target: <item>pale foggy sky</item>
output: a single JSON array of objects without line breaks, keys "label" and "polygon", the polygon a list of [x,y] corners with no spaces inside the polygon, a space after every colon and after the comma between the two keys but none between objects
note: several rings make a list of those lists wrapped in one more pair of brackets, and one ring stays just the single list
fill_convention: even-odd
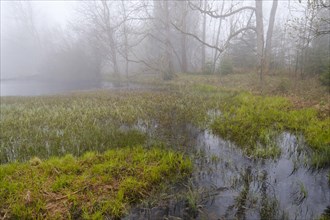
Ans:
[{"label": "pale foggy sky", "polygon": [[[41,18],[45,19],[44,22],[48,22],[65,27],[68,21],[74,17],[75,8],[82,2],[80,1],[73,1],[75,0],[70,1],[66,0],[67,1],[55,0],[40,0],[36,1],[32,0],[34,1],[30,1],[34,9],[36,10],[37,18],[41,17]],[[13,0],[13,1],[0,0],[1,4],[1,20],[3,20],[2,24],[4,24],[9,15],[10,18],[10,10],[11,12],[10,4],[18,1]],[[279,5],[278,9],[277,16],[280,17],[287,15],[288,13],[286,9],[289,1],[279,1]],[[273,1],[264,0],[263,9],[264,7],[265,18],[267,18]],[[244,0],[236,2],[248,2],[253,5],[255,4],[255,0]]]},{"label": "pale foggy sky", "polygon": [[[70,19],[74,16],[74,12],[75,8],[79,2],[77,1],[58,1],[56,0],[52,1],[46,0],[48,1],[30,1],[35,13],[36,19],[41,19],[46,23],[50,23],[64,27]],[[17,1],[6,1],[0,0],[1,8],[1,24],[6,26],[6,23],[10,23],[10,20],[13,19],[12,12],[13,12],[12,5],[19,2]]]},{"label": "pale foggy sky", "polygon": [[76,1],[34,1],[33,4],[35,4],[38,9],[44,14],[47,14],[48,18],[52,20],[61,25],[66,25],[67,21],[71,19],[74,13],[74,9],[78,2]]},{"label": "pale foggy sky", "polygon": [[[22,60],[27,63],[29,60],[25,57],[33,58],[31,51],[36,53],[37,50],[29,48],[25,49],[25,47],[32,47],[34,42],[36,44],[38,37],[34,37],[33,30],[29,27],[29,23],[33,23],[34,28],[38,34],[45,42],[56,45],[61,45],[66,33],[72,27],[66,24],[77,21],[76,16],[80,15],[76,13],[83,1],[44,0],[34,1],[21,0],[21,1],[0,0],[1,8],[1,34],[0,39],[1,49],[0,53],[2,58],[11,59],[13,63],[8,62],[8,67],[15,66],[16,59],[20,55]],[[300,8],[303,4],[298,3],[298,0],[279,0],[279,3],[276,17],[278,24],[283,25],[289,13],[288,4],[300,5]],[[269,0],[263,0],[264,18],[264,23],[265,27],[268,26],[268,19],[270,11],[273,2]],[[237,8],[243,5],[255,6],[255,0],[233,0],[234,3],[238,3],[236,6]],[[208,18],[211,28],[220,20],[218,19]],[[213,42],[212,33],[208,33],[206,37],[209,42]],[[32,12],[30,17],[34,18],[25,21],[25,17],[29,17],[29,5],[31,6]],[[210,6],[218,0],[209,0]],[[24,53],[29,53],[29,56],[23,57]],[[1,73],[3,73],[3,65],[1,65]],[[19,7],[22,2],[23,10]],[[12,71],[7,70],[8,73],[13,74]],[[26,34],[30,29],[30,35]],[[221,35],[219,41],[223,40]],[[231,0],[226,0],[229,4]],[[32,63],[39,59],[35,58],[35,59]],[[215,7],[220,4],[214,4]],[[226,33],[224,32],[223,36],[225,37]],[[41,55],[43,51],[39,50]],[[27,16],[23,15],[26,13],[28,14]],[[25,73],[29,71],[21,71]],[[39,56],[37,53],[35,57]]]}]

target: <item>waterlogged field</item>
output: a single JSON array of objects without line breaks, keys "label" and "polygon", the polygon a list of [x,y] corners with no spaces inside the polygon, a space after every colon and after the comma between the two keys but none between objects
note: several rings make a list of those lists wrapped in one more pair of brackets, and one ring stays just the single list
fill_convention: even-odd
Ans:
[{"label": "waterlogged field", "polygon": [[[205,149],[200,150],[201,143],[197,141],[205,130],[233,144],[235,149],[240,150],[239,169],[246,169],[261,161],[274,165],[262,169],[270,172],[280,165],[276,161],[293,164],[290,176],[295,177],[294,173],[309,167],[313,167],[322,170],[322,182],[311,182],[314,174],[307,174],[306,184],[297,185],[306,204],[316,203],[311,195],[307,201],[308,185],[321,184],[325,194],[329,192],[329,186],[323,184],[329,182],[330,148],[330,119],[315,108],[297,108],[289,99],[282,97],[253,95],[249,93],[221,89],[212,85],[194,83],[188,86],[180,85],[166,85],[156,89],[120,90],[107,90],[84,92],[58,96],[36,97],[1,97],[0,144],[0,196],[5,199],[0,208],[0,214],[6,218],[15,217],[32,218],[62,215],[73,218],[96,218],[101,216],[120,217],[129,211],[130,206],[150,199],[152,192],[163,193],[162,182],[169,186],[179,182],[183,186],[184,196],[177,197],[180,207],[168,212],[167,215],[187,216],[184,212],[190,211],[190,218],[203,215],[203,207],[211,197],[229,189],[241,192],[230,196],[233,200],[228,206],[233,214],[226,217],[241,217],[246,210],[246,201],[250,198],[255,207],[263,196],[251,198],[251,175],[261,181],[267,182],[267,176],[260,176],[259,171],[242,172],[236,167],[231,170],[232,164],[220,156],[229,149],[220,147],[205,157]],[[208,189],[208,198],[200,196],[206,192],[196,186],[205,186],[196,177],[200,175],[212,176],[211,167],[223,164],[225,169],[220,169],[224,176],[216,179],[226,185],[217,185],[215,191]],[[253,217],[279,217],[278,213],[263,215],[284,205],[286,200],[275,202],[270,201],[262,209],[258,209]],[[284,133],[296,136],[294,149],[290,155],[299,153],[299,158],[285,157],[289,153],[280,140]],[[321,217],[323,204],[308,213],[309,217]],[[154,203],[148,203],[149,208],[162,202],[158,201]],[[233,152],[225,155],[228,158],[235,157]],[[326,195],[322,201],[330,201]],[[225,174],[226,170],[235,176]],[[214,141],[205,145],[212,146]],[[288,217],[303,216],[299,214]],[[192,174],[191,180],[186,179]],[[134,217],[134,213],[128,216]]]}]

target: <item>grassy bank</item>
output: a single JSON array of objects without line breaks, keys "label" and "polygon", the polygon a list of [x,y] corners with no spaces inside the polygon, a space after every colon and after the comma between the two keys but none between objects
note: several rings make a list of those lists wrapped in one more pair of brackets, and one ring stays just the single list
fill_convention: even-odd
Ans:
[{"label": "grassy bank", "polygon": [[101,154],[93,152],[89,152],[78,158],[68,155],[60,158],[56,157],[43,161],[38,158],[34,158],[25,163],[13,163],[0,166],[0,196],[1,200],[0,209],[1,217],[15,219],[73,218],[96,219],[106,216],[117,218],[126,213],[130,205],[137,203],[157,191],[163,185],[181,180],[189,175],[192,170],[192,163],[181,154],[155,147],[149,150],[142,147],[133,147],[109,150]]}]

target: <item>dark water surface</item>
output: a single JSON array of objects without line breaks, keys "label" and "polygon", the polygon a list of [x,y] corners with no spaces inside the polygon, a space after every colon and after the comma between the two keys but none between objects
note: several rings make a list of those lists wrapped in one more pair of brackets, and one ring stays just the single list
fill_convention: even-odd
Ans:
[{"label": "dark water surface", "polygon": [[145,207],[135,208],[125,219],[162,219],[166,218],[171,219],[253,219],[317,219],[330,205],[330,188],[327,175],[330,169],[314,170],[308,167],[308,153],[302,139],[288,133],[282,133],[277,141],[283,152],[278,159],[256,160],[248,157],[233,144],[218,137],[207,130],[201,131],[191,126],[186,126],[186,132],[177,132],[178,137],[188,139],[187,146],[193,147],[195,162],[195,171],[192,178],[194,190],[198,195],[196,201],[198,209],[196,214],[191,213],[185,200],[170,201],[167,205],[156,207]]},{"label": "dark water surface", "polygon": [[[283,133],[278,139],[278,144],[281,148],[282,154],[277,160],[262,160],[264,161],[250,159],[243,155],[233,144],[211,134],[207,131],[203,131],[197,138],[197,146],[200,150],[205,151],[206,159],[197,162],[197,166],[200,167],[200,172],[196,177],[196,181],[199,185],[204,186],[214,187],[218,190],[218,194],[206,202],[205,207],[208,216],[215,219],[223,217],[231,219],[237,217],[241,219],[283,219],[313,219],[320,216],[330,203],[330,189],[327,176],[329,170],[312,170],[305,165],[307,156],[303,151],[299,154],[299,148],[303,147],[302,141],[298,138],[288,133]],[[211,160],[217,156],[219,161]]]}]

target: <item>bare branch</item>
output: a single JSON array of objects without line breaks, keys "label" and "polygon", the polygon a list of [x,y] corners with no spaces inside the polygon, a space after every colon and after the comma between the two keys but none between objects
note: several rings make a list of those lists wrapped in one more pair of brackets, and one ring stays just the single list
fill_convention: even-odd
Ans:
[{"label": "bare branch", "polygon": [[205,42],[198,37],[197,35],[190,33],[186,32],[182,30],[178,27],[172,22],[171,23],[175,28],[177,30],[184,34],[185,34],[194,38],[198,41],[204,45],[205,45],[216,50],[221,53],[224,51],[223,49],[213,45],[209,44],[206,42]]},{"label": "bare branch", "polygon": [[208,47],[216,50],[220,53],[224,52],[227,47],[232,39],[243,32],[250,30],[256,31],[256,28],[254,27],[245,27],[238,30],[231,34],[230,35],[227,39],[225,44],[223,48],[219,48],[218,46],[212,45],[202,40],[196,35],[191,33],[185,32],[178,27],[172,22],[171,23],[175,28],[177,30],[184,34],[185,34],[194,38],[198,41],[204,45],[208,46]]},{"label": "bare branch", "polygon": [[242,7],[240,8],[225,14],[217,14],[216,11],[207,10],[203,9],[200,7],[194,4],[190,1],[189,0],[189,5],[191,9],[196,10],[204,14],[206,14],[213,18],[218,18],[222,19],[228,17],[229,17],[235,14],[245,10],[251,10],[255,11],[255,7],[249,6]]}]

